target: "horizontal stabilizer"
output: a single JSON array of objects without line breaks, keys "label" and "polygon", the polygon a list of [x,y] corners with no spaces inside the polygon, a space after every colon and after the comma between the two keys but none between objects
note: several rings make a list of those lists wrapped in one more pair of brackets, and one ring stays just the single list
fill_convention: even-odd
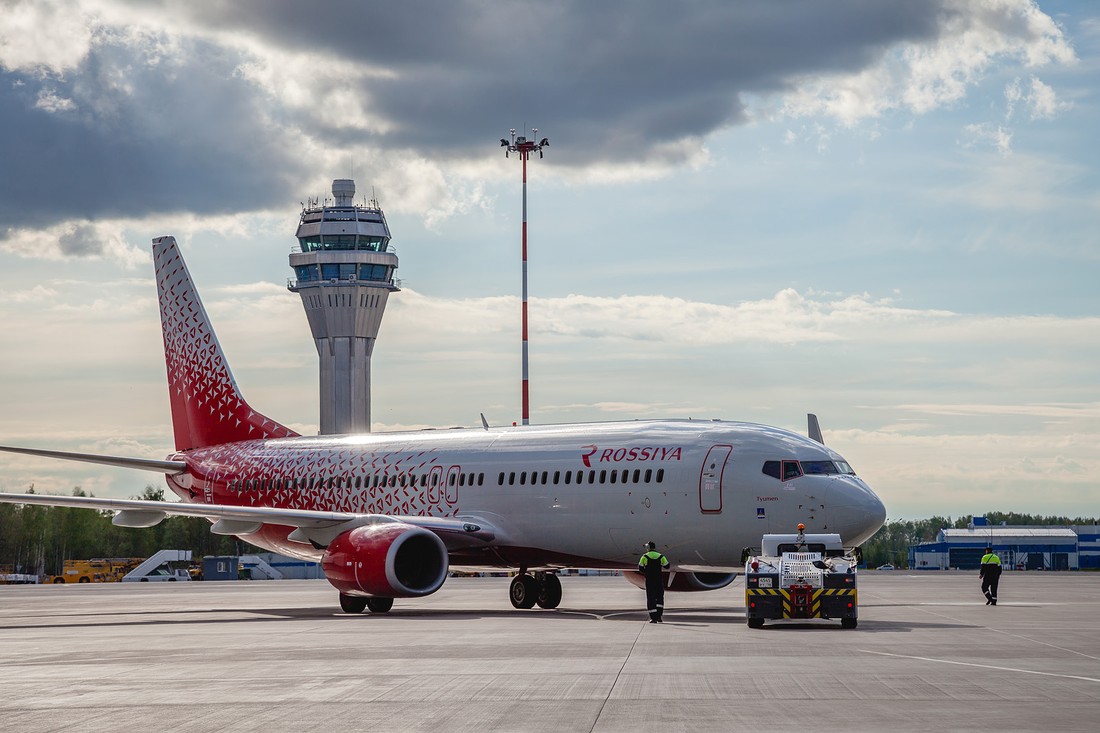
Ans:
[{"label": "horizontal stabilizer", "polygon": [[150,471],[170,475],[183,473],[187,467],[185,462],[90,454],[4,446],[0,446],[0,451],[25,454],[35,456],[68,460]]}]

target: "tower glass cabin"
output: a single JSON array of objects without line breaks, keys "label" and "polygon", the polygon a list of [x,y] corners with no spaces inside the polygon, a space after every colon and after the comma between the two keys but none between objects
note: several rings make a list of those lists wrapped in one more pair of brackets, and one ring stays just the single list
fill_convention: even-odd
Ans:
[{"label": "tower glass cabin", "polygon": [[389,295],[399,290],[393,279],[399,260],[390,246],[390,233],[382,210],[374,200],[363,206],[354,204],[355,185],[353,180],[339,179],[332,184],[333,201],[319,206],[314,203],[303,209],[297,231],[298,245],[288,258],[296,276],[288,282],[288,289],[300,295],[318,352],[320,364],[320,433],[324,435],[370,432],[370,360]]}]

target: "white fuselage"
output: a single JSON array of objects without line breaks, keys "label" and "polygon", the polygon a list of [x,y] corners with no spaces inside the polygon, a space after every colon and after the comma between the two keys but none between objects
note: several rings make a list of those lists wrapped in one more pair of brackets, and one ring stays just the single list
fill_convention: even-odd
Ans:
[{"label": "white fuselage", "polygon": [[[886,519],[883,503],[855,474],[812,474],[783,480],[763,472],[765,461],[843,462],[843,458],[822,444],[783,429],[748,423],[680,420],[449,430],[245,441],[179,453],[172,457],[189,463],[190,487],[169,476],[169,485],[186,500],[216,504],[263,506],[418,517],[449,517],[492,526],[495,537],[485,546],[450,554],[453,565],[541,567],[633,567],[645,541],[656,541],[678,570],[739,567],[743,548],[757,545],[763,533],[793,530],[801,522],[808,532],[837,532],[850,547],[870,537]],[[322,550],[286,540],[286,532],[270,526],[246,539],[271,549],[304,557],[319,557]]]}]

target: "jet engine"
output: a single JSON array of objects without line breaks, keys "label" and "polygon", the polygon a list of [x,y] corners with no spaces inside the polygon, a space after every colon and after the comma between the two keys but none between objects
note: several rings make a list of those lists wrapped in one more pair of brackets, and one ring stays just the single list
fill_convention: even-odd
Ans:
[{"label": "jet engine", "polygon": [[[666,590],[680,592],[703,591],[717,590],[727,586],[738,576],[737,572],[726,573],[708,572],[673,572],[662,574]],[[645,589],[645,575],[637,571],[624,571],[623,576],[631,583],[640,588]]]},{"label": "jet engine", "polygon": [[328,547],[322,559],[322,568],[327,579],[340,593],[351,596],[416,597],[428,595],[438,590],[446,579],[449,565],[447,551],[442,541],[430,531],[404,523],[394,522],[361,526],[339,535]]}]

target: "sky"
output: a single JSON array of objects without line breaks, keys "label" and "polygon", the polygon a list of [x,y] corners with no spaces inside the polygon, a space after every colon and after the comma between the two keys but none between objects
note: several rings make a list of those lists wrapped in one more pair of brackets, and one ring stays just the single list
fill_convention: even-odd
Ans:
[{"label": "sky", "polygon": [[[825,438],[885,500],[890,520],[1007,511],[1096,517],[1100,512],[1100,6],[1089,0],[950,0],[886,3],[877,0],[701,1],[688,3],[483,0],[301,3],[288,1],[0,0],[0,444],[159,458],[173,451],[150,239],[176,236],[243,393],[254,407],[307,435],[318,431],[317,358],[300,299],[285,289],[302,201],[329,195],[332,179],[350,178],[385,209],[400,266],[371,364],[375,431],[517,421],[520,417],[520,160],[505,156],[498,140],[535,127],[551,144],[528,168],[531,422],[552,423],[663,417],[744,420],[806,431],[806,412],[819,414]],[[76,485],[98,496],[136,496],[156,475],[10,455],[0,456],[0,491],[69,491]]]}]

